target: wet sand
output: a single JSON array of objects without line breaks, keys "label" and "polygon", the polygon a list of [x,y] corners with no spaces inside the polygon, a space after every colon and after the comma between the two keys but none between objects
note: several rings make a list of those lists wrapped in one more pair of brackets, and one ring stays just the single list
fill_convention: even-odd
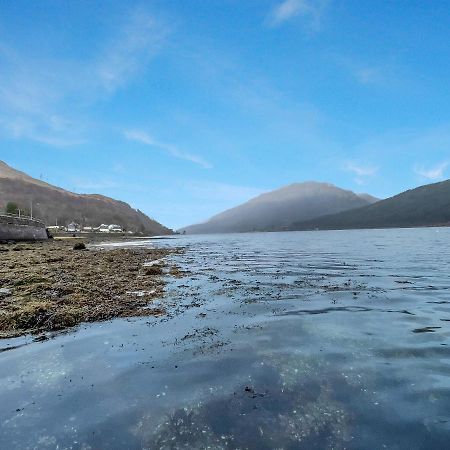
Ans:
[{"label": "wet sand", "polygon": [[[122,317],[161,315],[165,313],[163,306],[152,306],[153,300],[163,297],[165,282],[163,278],[164,273],[178,274],[176,267],[169,267],[166,260],[168,255],[182,251],[177,249],[101,247],[95,244],[98,239],[90,237],[84,239],[50,240],[46,242],[11,244],[0,244],[0,339],[32,333],[41,333],[69,328],[81,323],[99,321]],[[88,244],[86,249],[75,250],[74,245],[82,242]]]}]

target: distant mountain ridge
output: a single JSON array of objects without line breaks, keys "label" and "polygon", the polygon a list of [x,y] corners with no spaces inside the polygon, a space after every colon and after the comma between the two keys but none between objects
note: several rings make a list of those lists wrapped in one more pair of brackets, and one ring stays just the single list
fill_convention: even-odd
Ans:
[{"label": "distant mountain ridge", "polygon": [[23,209],[30,209],[33,201],[34,215],[49,225],[59,224],[66,225],[70,222],[74,221],[86,226],[97,226],[103,223],[112,224],[117,224],[130,231],[156,235],[173,233],[170,229],[150,218],[140,211],[132,208],[126,203],[99,194],[77,194],[33,178],[23,172],[14,169],[0,160],[0,210],[4,212],[7,202],[17,203]]},{"label": "distant mountain ridge", "polygon": [[330,229],[384,228],[431,226],[450,226],[450,180],[449,180],[418,187],[404,192],[374,204],[347,211],[295,223],[288,229],[293,230]]},{"label": "distant mountain ridge", "polygon": [[262,194],[239,206],[232,208],[214,216],[205,223],[193,225],[183,228],[179,231],[193,234],[206,233],[218,233],[264,231],[279,231],[288,229],[293,223],[370,204],[379,200],[367,194],[356,194],[351,191],[342,189],[328,183],[309,181],[302,183],[294,183],[273,191]]}]

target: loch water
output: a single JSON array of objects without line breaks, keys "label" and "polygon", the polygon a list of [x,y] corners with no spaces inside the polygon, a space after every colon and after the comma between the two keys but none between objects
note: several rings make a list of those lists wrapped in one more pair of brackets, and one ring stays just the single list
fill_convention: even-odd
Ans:
[{"label": "loch water", "polygon": [[185,247],[186,252],[171,257],[169,262],[187,272],[180,278],[168,277],[167,295],[157,302],[168,310],[168,317],[122,319],[82,326],[39,343],[28,337],[0,341],[0,448],[5,449],[363,449],[445,449],[450,443],[450,228],[262,233],[200,236],[179,236],[170,240],[140,241],[139,245]]}]

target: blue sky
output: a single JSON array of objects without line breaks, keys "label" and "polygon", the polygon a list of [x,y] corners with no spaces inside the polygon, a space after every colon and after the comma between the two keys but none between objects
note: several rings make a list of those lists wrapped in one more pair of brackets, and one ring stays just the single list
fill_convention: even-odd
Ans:
[{"label": "blue sky", "polygon": [[450,168],[450,3],[446,1],[384,0],[207,0],[121,1],[0,0],[0,159],[36,177],[79,193],[99,193],[124,200],[174,229],[201,220],[261,193],[289,183],[309,180],[326,181],[348,189],[386,197],[415,186],[447,178]]}]

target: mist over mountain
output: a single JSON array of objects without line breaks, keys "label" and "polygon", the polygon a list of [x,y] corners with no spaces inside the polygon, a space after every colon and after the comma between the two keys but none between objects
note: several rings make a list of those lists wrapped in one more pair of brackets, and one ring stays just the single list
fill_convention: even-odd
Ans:
[{"label": "mist over mountain", "polygon": [[294,230],[327,229],[387,228],[450,225],[450,180],[422,186],[404,192],[373,204],[348,211],[296,223],[288,229]]},{"label": "mist over mountain", "polygon": [[103,223],[121,225],[125,230],[150,234],[170,234],[172,231],[138,210],[131,208],[127,203],[96,194],[76,194],[36,179],[9,166],[0,160],[0,211],[4,211],[7,202],[14,202],[23,210],[29,212],[33,203],[34,217],[41,219],[48,225],[65,225],[73,221],[85,226],[97,226]]},{"label": "mist over mountain", "polygon": [[219,233],[265,231],[279,231],[289,229],[294,223],[371,204],[378,199],[366,194],[359,194],[339,188],[330,183],[308,182],[292,184],[270,192],[265,193],[243,204],[216,215],[204,223],[189,226],[181,229],[180,231],[193,234],[208,233]]}]

